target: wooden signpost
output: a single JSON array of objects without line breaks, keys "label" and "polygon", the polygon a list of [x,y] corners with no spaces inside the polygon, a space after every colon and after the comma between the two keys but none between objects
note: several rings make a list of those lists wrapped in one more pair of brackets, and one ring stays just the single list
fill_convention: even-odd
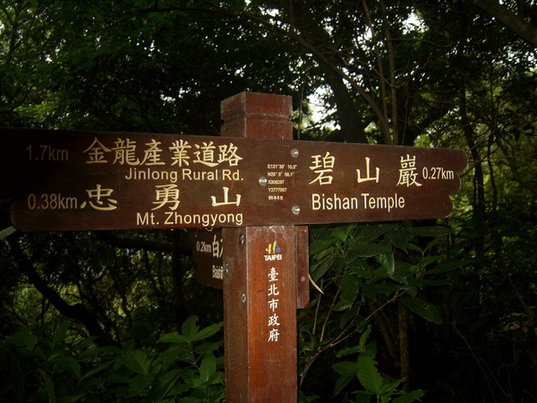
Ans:
[{"label": "wooden signpost", "polygon": [[84,132],[2,129],[0,134],[9,151],[1,161],[2,172],[12,172],[2,182],[2,192],[13,196],[12,223],[21,231],[201,228],[193,237],[193,257],[200,267],[199,279],[205,284],[224,290],[226,402],[295,402],[297,397],[296,350],[296,309],[305,306],[308,300],[308,224],[424,219],[445,217],[451,213],[450,197],[460,186],[458,173],[466,167],[466,155],[459,150],[301,141],[292,141],[291,97],[254,93],[241,93],[222,102],[221,114],[224,121],[221,136],[195,136],[139,133]]}]

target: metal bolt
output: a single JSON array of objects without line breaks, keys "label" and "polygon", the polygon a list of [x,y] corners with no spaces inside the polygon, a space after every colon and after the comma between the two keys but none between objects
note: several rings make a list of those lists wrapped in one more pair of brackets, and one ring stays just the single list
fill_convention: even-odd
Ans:
[{"label": "metal bolt", "polygon": [[241,245],[244,245],[245,243],[245,234],[240,234],[239,241]]},{"label": "metal bolt", "polygon": [[247,297],[246,299],[246,294],[243,292],[240,297],[242,303],[246,303]]},{"label": "metal bolt", "polygon": [[259,185],[263,186],[264,188],[268,183],[268,179],[266,177],[262,176],[263,177],[260,177],[258,181]]},{"label": "metal bolt", "polygon": [[298,205],[294,205],[292,208],[292,213],[295,215],[299,215],[300,213],[300,207]]},{"label": "metal bolt", "polygon": [[291,152],[291,156],[294,158],[298,158],[299,156],[299,150],[295,148],[296,149],[292,149]]},{"label": "metal bolt", "polygon": [[230,263],[226,261],[225,263],[224,261],[224,269],[226,274],[229,273],[230,265]]}]

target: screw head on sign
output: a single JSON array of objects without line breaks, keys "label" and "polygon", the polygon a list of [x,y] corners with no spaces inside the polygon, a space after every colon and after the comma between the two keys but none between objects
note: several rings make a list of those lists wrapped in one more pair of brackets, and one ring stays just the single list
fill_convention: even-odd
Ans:
[{"label": "screw head on sign", "polygon": [[243,292],[240,297],[242,303],[246,303],[246,294]]},{"label": "screw head on sign", "polygon": [[299,150],[295,148],[291,150],[291,156],[294,158],[298,158],[299,156]]},{"label": "screw head on sign", "polygon": [[292,208],[292,213],[295,215],[299,215],[300,213],[300,207],[298,205],[294,205]]},{"label": "screw head on sign", "polygon": [[262,176],[263,177],[260,177],[258,181],[259,185],[263,186],[264,188],[268,183],[268,179],[266,177]]},{"label": "screw head on sign", "polygon": [[241,245],[244,245],[245,243],[245,234],[240,234],[239,241]]}]

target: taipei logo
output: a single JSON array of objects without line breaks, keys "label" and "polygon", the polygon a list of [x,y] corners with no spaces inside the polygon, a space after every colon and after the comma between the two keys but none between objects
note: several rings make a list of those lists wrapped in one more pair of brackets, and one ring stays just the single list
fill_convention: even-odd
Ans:
[{"label": "taipei logo", "polygon": [[268,245],[265,250],[265,256],[264,254],[265,261],[283,260],[282,259],[282,248],[278,246],[277,241],[272,242],[268,244]]}]

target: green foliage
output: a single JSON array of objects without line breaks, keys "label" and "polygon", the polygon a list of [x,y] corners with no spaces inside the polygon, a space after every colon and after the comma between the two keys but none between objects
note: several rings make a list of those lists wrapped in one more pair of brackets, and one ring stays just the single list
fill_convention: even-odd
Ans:
[{"label": "green foliage", "polygon": [[[427,320],[437,323],[442,323],[439,312],[431,303],[416,297],[425,286],[434,283],[438,285],[442,282],[442,267],[448,262],[441,262],[442,257],[434,252],[441,241],[441,237],[450,234],[450,230],[445,227],[436,226],[428,227],[414,227],[409,224],[382,224],[378,225],[354,225],[319,229],[318,233],[314,233],[311,248],[311,274],[315,281],[321,280],[328,286],[338,287],[334,310],[344,310],[363,302],[356,297],[361,293],[371,300],[388,298],[392,303],[404,296],[404,303],[413,311]],[[455,270],[461,262],[451,262],[447,271]],[[424,243],[427,238],[433,239]]]},{"label": "green foliage", "polygon": [[373,396],[377,402],[392,402],[396,403],[409,402],[413,402],[421,399],[424,395],[424,391],[419,389],[411,392],[407,392],[401,389],[401,380],[390,381],[381,375],[377,368],[376,353],[376,346],[373,342],[364,345],[370,333],[371,328],[369,326],[367,331],[362,334],[358,347],[355,352],[354,349],[340,350],[337,354],[338,358],[350,355],[357,351],[358,355],[355,361],[339,361],[332,365],[332,369],[340,375],[335,385],[335,394],[339,393],[352,381],[357,379],[364,389],[353,392],[355,398],[354,402],[369,402]]},{"label": "green foliage", "polygon": [[[321,371],[315,363],[321,356],[324,364],[328,358],[333,362],[332,369],[340,375],[334,380],[336,396],[352,393],[358,401],[367,401],[366,396],[376,396],[379,402],[397,398],[399,402],[422,398],[422,392],[418,390],[408,394],[402,390],[405,379],[399,379],[394,363],[400,360],[401,350],[410,346],[396,346],[401,323],[408,320],[401,316],[400,310],[408,308],[420,320],[440,326],[443,322],[441,310],[428,292],[429,287],[449,284],[453,273],[465,265],[464,261],[445,259],[442,254],[452,230],[442,226],[415,226],[409,223],[390,224],[352,225],[333,227],[318,227],[313,230],[310,250],[311,274],[313,279],[323,292],[315,297],[312,302],[314,312],[302,312],[300,318],[300,327],[302,344],[303,382],[307,383],[308,371]],[[375,344],[366,342],[373,333],[380,340],[385,358],[381,360],[377,358]],[[357,354],[356,361],[339,361],[337,358]],[[365,390],[356,390],[357,385],[357,379]],[[378,371],[379,364],[384,368],[385,374]]]},{"label": "green foliage", "polygon": [[0,372],[2,379],[0,386],[0,400],[19,402],[47,400],[51,402],[81,401],[86,402],[109,401],[158,401],[213,402],[223,400],[223,359],[220,355],[222,342],[209,340],[221,332],[222,322],[199,329],[196,316],[192,316],[185,321],[180,333],[175,332],[163,334],[153,349],[136,348],[131,342],[122,347],[97,347],[91,341],[77,337],[64,321],[56,329],[38,328],[24,328],[0,342]]}]

